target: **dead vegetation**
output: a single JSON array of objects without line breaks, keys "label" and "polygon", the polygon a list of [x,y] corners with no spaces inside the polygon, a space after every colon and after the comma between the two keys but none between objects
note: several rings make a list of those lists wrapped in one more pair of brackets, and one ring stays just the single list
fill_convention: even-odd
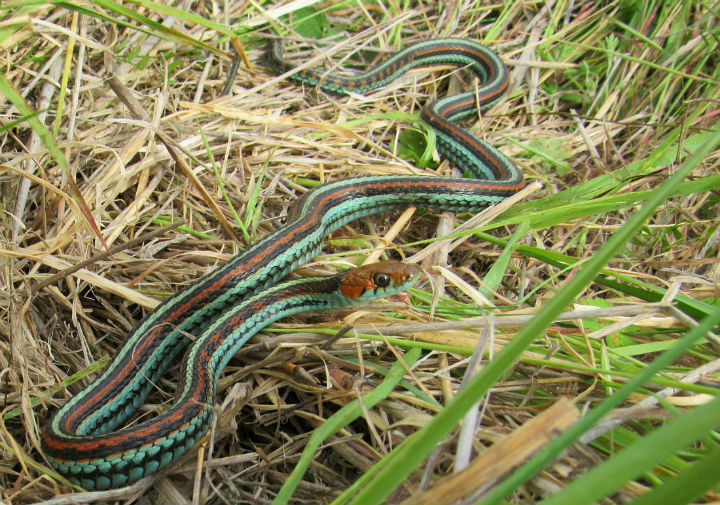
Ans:
[{"label": "dead vegetation", "polygon": [[[315,5],[330,25],[344,29],[316,46],[299,43],[301,36],[287,34],[290,56],[300,63],[368,66],[398,44],[442,34],[488,40],[508,63],[513,77],[509,96],[470,126],[512,158],[541,189],[462,240],[433,241],[452,234],[469,216],[438,215],[421,209],[384,214],[347,225],[330,237],[322,254],[297,272],[327,273],[382,256],[420,261],[429,277],[409,301],[385,301],[351,311],[296,316],[271,327],[236,356],[223,375],[217,400],[217,423],[209,441],[151,485],[143,481],[130,490],[56,498],[55,503],[95,501],[258,503],[271,502],[299,459],[310,438],[334,412],[355,402],[362,415],[325,441],[292,497],[292,502],[331,502],[454,398],[474,357],[496,355],[537,310],[559,295],[581,266],[627,221],[646,193],[661,185],[684,157],[702,144],[717,115],[717,60],[715,23],[702,16],[701,1],[688,11],[658,3],[654,16],[634,18],[635,30],[625,30],[607,19],[624,14],[617,3],[469,5],[448,13],[446,5],[429,1],[407,12],[389,3],[335,7],[329,2]],[[432,159],[425,169],[403,156],[412,126],[395,113],[415,114],[428,98],[474,86],[463,72],[416,71],[367,96],[331,97],[277,78],[263,67],[263,37],[276,36],[264,17],[278,12],[269,4],[262,13],[245,3],[195,4],[187,13],[246,28],[239,38],[253,67],[240,69],[230,96],[220,96],[229,63],[227,37],[187,18],[175,18],[143,2],[129,7],[216,51],[212,52],[48,4],[4,7],[3,60],[6,79],[35,111],[68,163],[65,171],[39,134],[7,98],[0,105],[1,207],[0,332],[3,408],[0,426],[0,485],[4,504],[42,501],[73,490],[56,478],[40,451],[39,434],[55,408],[90,381],[132,327],[164,298],[186,287],[283,222],[291,203],[314,183],[367,174],[452,173],[449,163]],[[718,150],[712,151],[608,266],[618,276],[591,285],[525,352],[481,402],[481,426],[466,439],[456,430],[389,496],[389,502],[432,503],[459,486],[460,497],[474,497],[530,457],[543,430],[559,430],[613,393],[718,303]],[[717,385],[717,349],[706,342],[693,346],[656,381],[646,384],[608,418],[600,431],[575,445],[508,496],[512,502],[531,503],[550,495],[683,410],[708,403]],[[607,502],[626,502],[684,470],[683,465],[670,465],[633,479],[609,495]],[[416,352],[401,381],[371,409],[358,400],[377,388],[408,353]],[[141,412],[144,419],[171,401],[177,368],[168,373]],[[465,449],[477,471],[459,483],[447,480]],[[530,428],[520,429],[560,399],[572,399]],[[73,183],[90,211],[105,244],[84,217]],[[493,452],[490,471],[482,453],[497,444],[526,449]],[[485,273],[500,259],[506,267],[493,281]],[[662,405],[647,395],[671,386]],[[681,32],[673,20],[681,15],[695,24]],[[678,36],[675,55],[654,48],[668,46]],[[699,499],[718,500],[712,485]],[[301,15],[273,23],[279,30]],[[346,324],[353,329],[326,344]],[[700,459],[701,443],[688,461]]]}]

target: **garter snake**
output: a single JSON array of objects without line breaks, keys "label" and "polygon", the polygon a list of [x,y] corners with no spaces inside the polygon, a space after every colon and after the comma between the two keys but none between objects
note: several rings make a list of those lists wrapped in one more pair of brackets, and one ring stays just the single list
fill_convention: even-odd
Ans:
[{"label": "garter snake", "polygon": [[[506,156],[453,122],[473,116],[497,101],[508,86],[507,68],[495,53],[475,41],[460,39],[436,39],[410,45],[365,73],[352,77],[324,76],[316,70],[300,70],[289,77],[332,93],[365,92],[384,85],[410,69],[438,65],[466,66],[480,78],[475,91],[444,97],[425,106],[421,117],[436,131],[438,150],[474,179],[415,175],[369,176],[332,181],[308,191],[291,207],[286,224],[183,291],[171,297],[147,316],[128,336],[107,367],[95,381],[61,407],[43,433],[43,450],[54,467],[76,484],[88,489],[101,489],[126,485],[154,472],[185,453],[209,428],[216,381],[225,364],[248,337],[277,318],[303,310],[338,305],[407,287],[417,274],[412,268],[383,265],[373,268],[390,268],[386,273],[370,269],[329,278],[294,281],[274,286],[287,273],[320,252],[325,235],[355,219],[391,209],[414,206],[461,212],[476,212],[518,191],[524,186],[522,174]],[[127,427],[121,427],[140,406],[164,370],[189,346],[188,334],[195,337],[183,361],[178,396],[170,409],[151,420]],[[287,73],[295,66],[284,59],[279,42],[271,45],[267,54],[273,68]],[[343,285],[343,275],[363,279],[360,288],[347,288],[344,295],[336,290]]]}]

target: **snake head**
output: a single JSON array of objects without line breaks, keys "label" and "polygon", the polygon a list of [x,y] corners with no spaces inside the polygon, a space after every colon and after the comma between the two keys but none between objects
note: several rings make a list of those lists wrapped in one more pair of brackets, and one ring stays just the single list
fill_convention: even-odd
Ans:
[{"label": "snake head", "polygon": [[359,267],[341,274],[341,282],[339,290],[345,297],[357,301],[364,301],[377,299],[403,291],[409,288],[418,280],[421,270],[417,265],[404,263],[396,261],[384,261]]}]

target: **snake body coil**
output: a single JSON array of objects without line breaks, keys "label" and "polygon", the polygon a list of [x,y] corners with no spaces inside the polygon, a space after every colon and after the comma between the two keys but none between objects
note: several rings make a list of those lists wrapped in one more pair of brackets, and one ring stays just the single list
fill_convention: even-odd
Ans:
[{"label": "snake body coil", "polygon": [[[131,332],[106,369],[92,384],[68,401],[56,414],[43,434],[43,449],[55,468],[75,483],[87,489],[101,489],[128,484],[154,472],[180,456],[210,428],[216,381],[228,360],[250,336],[275,319],[303,310],[346,305],[357,297],[338,295],[341,280],[294,281],[270,288],[293,269],[318,253],[327,234],[352,220],[394,208],[416,206],[460,212],[476,212],[522,189],[522,175],[508,158],[452,121],[466,118],[495,103],[508,85],[507,69],[495,53],[474,41],[458,39],[438,39],[410,45],[368,72],[353,78],[322,76],[316,71],[303,70],[291,77],[334,93],[364,92],[383,85],[409,69],[444,64],[470,68],[481,79],[475,91],[443,98],[424,107],[422,116],[436,131],[439,150],[460,168],[473,175],[475,179],[422,176],[375,176],[338,180],[310,190],[293,206],[287,223],[187,289],[166,300]],[[197,338],[184,358],[177,399],[168,411],[140,425],[118,428],[138,409],[166,367],[188,347],[187,333]],[[392,266],[387,273],[393,280],[387,292],[406,288],[415,274],[397,273]],[[285,72],[293,66],[283,59],[279,44],[275,44],[268,55],[274,67]],[[370,282],[359,299],[383,295]],[[373,278],[373,271],[363,272]]]}]

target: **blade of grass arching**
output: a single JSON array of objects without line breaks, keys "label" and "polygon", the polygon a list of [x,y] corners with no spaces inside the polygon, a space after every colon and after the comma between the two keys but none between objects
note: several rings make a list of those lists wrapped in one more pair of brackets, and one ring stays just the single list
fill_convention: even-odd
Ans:
[{"label": "blade of grass arching", "polygon": [[501,283],[518,242],[528,234],[530,228],[526,223],[521,223],[511,237],[501,253],[487,273],[483,278],[483,285],[478,288],[481,293],[488,298],[492,298],[493,292],[497,290]]},{"label": "blade of grass arching", "polygon": [[[650,470],[682,448],[709,434],[713,430],[720,426],[720,395],[708,403],[690,410],[655,431],[642,437],[632,446],[619,452],[567,486],[551,498],[540,503],[548,505],[558,505],[580,503],[593,503],[618,490],[629,481]],[[685,491],[693,494],[698,490],[693,482]],[[714,317],[715,322],[720,322],[720,317]],[[654,503],[669,503],[663,500]],[[717,483],[717,466],[715,475]],[[706,332],[709,325],[705,325]]]},{"label": "blade of grass arching", "polygon": [[189,46],[230,58],[231,55],[217,48],[200,41],[174,29],[165,26],[137,12],[109,0],[93,0],[96,5],[102,7],[119,16],[124,16],[139,23],[134,24],[120,17],[113,17],[103,12],[94,9],[87,5],[76,4],[66,0],[15,0],[8,3],[12,6],[37,5],[50,4],[86,15],[95,18],[139,31],[166,40]]},{"label": "blade of grass arching", "polygon": [[[610,270],[604,270],[599,277],[595,280],[598,284],[610,287],[622,293],[650,302],[658,302],[662,300],[667,293],[666,289],[639,280]],[[696,300],[686,295],[677,293],[673,299],[673,303],[681,310],[695,319],[701,319],[712,313],[717,307],[700,300]],[[612,276],[619,280],[618,281],[602,276]]]},{"label": "blade of grass arching", "polygon": [[[371,504],[383,502],[429,454],[440,441],[450,433],[464,415],[513,365],[529,345],[550,326],[557,316],[584,291],[602,269],[625,245],[639,230],[660,204],[664,202],[677,186],[720,142],[720,128],[715,128],[711,141],[694,152],[663,185],[654,190],[646,202],[619,230],[609,237],[608,242],[590,258],[585,263],[567,283],[516,336],[505,348],[478,373],[469,382],[428,425],[416,432],[376,465],[385,467],[354,496],[350,503],[357,504]],[[575,437],[565,441],[567,445],[581,434],[573,432]],[[554,455],[549,456],[543,451],[547,459],[543,463],[547,463]],[[503,498],[507,493],[498,497],[495,501]],[[528,475],[516,485],[528,479]]]},{"label": "blade of grass arching", "polygon": [[546,162],[550,170],[554,170],[558,174],[566,174],[571,168],[571,164],[561,159],[560,159],[547,149],[534,146],[529,143],[523,143],[506,136],[502,136],[506,141],[523,149],[527,153],[533,155],[541,160]]},{"label": "blade of grass arching", "polygon": [[[650,302],[660,302],[668,291],[664,289],[618,273],[609,273],[613,276],[626,282],[619,282],[611,279],[603,278],[598,278],[597,283],[612,288],[618,291],[638,298]],[[700,300],[696,300],[686,295],[677,293],[673,299],[673,303],[682,311],[688,315],[696,319],[702,319],[712,312],[716,307]]]},{"label": "blade of grass arching", "polygon": [[651,39],[647,37],[639,31],[628,25],[616,19],[612,19],[613,23],[631,33],[633,37],[637,38],[641,40],[658,51],[662,52],[663,48],[658,45]]},{"label": "blade of grass arching", "polygon": [[151,30],[154,36],[187,45],[228,57],[230,57],[229,54],[215,47],[211,46],[170,27],[164,25],[160,22],[155,21],[117,2],[110,0],[92,0],[95,4],[116,14],[122,15],[137,22],[141,25],[147,26]]},{"label": "blade of grass arching", "polygon": [[656,487],[632,501],[629,505],[652,505],[661,503],[667,505],[682,505],[695,502],[706,492],[718,485],[718,468],[720,468],[720,447],[714,447],[702,458],[673,478]]},{"label": "blade of grass arching", "polygon": [[589,200],[600,196],[613,194],[626,187],[626,182],[666,168],[676,161],[682,160],[685,154],[685,149],[692,152],[709,141],[712,132],[702,132],[686,137],[683,142],[684,149],[679,152],[679,141],[682,132],[679,127],[668,134],[660,146],[644,159],[629,164],[612,172],[600,175],[559,192],[539,199],[522,203],[509,209],[501,216],[492,222],[494,226],[502,226],[518,222],[518,216],[527,216],[534,212],[559,207],[573,202]]},{"label": "blade of grass arching", "polygon": [[[548,228],[574,219],[596,215],[633,207],[646,200],[653,191],[649,190],[595,197],[589,200],[572,201],[561,205],[540,207],[536,205],[534,211],[529,211],[498,219],[484,229],[496,228],[502,226],[526,222],[535,230]],[[717,190],[720,186],[720,175],[713,175],[683,182],[677,186],[669,197],[671,198],[685,196],[695,193]]]},{"label": "blade of grass arching", "polygon": [[[678,358],[692,345],[706,334],[712,327],[720,322],[720,310],[707,318],[676,342],[674,346],[654,360],[647,368],[641,370],[614,394],[590,411],[577,423],[565,431],[523,466],[483,497],[478,503],[483,504],[496,503],[513,492],[518,487],[531,478],[540,471],[586,431],[594,425],[604,416],[623,402],[636,390],[649,380],[651,376],[660,371]],[[592,497],[584,499],[577,495],[567,495],[568,503],[591,503],[595,501]],[[627,472],[618,475],[622,478],[627,477]],[[556,503],[553,496],[548,503]]]},{"label": "blade of grass arching", "polygon": [[[673,338],[666,340],[655,341],[647,343],[631,345],[627,345],[620,347],[613,347],[612,352],[617,355],[629,357],[642,356],[663,351],[671,347],[677,341]],[[707,339],[701,339],[701,343],[706,343]]]},{"label": "blade of grass arching", "polygon": [[[595,278],[594,282],[611,288],[623,293],[651,302],[659,302],[665,295],[667,290],[608,269],[602,269],[599,276]],[[524,245],[520,245],[515,248],[518,253],[537,259],[556,267],[565,269],[573,267],[580,261],[576,258],[557,252]],[[696,319],[702,319],[714,311],[716,307],[708,303],[678,293],[673,300],[679,309]],[[494,243],[503,247],[507,246],[508,241],[482,232],[476,232],[477,236],[489,242]],[[604,276],[610,276],[619,280],[608,279]]]},{"label": "blade of grass arching", "polygon": [[228,26],[212,21],[194,13],[190,10],[185,10],[168,5],[163,4],[149,0],[129,0],[134,4],[145,7],[149,11],[155,12],[166,17],[171,16],[194,24],[203,26],[209,29],[230,37],[237,35]]},{"label": "blade of grass arching", "polygon": [[420,349],[412,349],[404,357],[405,365],[399,361],[394,363],[386,377],[375,389],[362,398],[362,406],[359,400],[355,400],[342,408],[330,417],[319,427],[313,433],[307,443],[298,462],[273,501],[272,504],[284,504],[288,502],[314,458],[317,450],[325,440],[361,416],[364,410],[372,408],[380,401],[386,399],[403,378],[406,372],[406,368],[412,365],[421,355]]},{"label": "blade of grass arching", "polygon": [[14,88],[4,75],[0,75],[0,92],[17,108],[20,113],[27,121],[35,132],[42,140],[48,151],[55,160],[58,165],[67,175],[73,199],[70,203],[75,203],[77,209],[84,218],[108,253],[110,253],[109,248],[102,235],[91,213],[89,208],[82,195],[68,166],[67,161],[63,153],[55,144],[51,133],[44,124],[38,120],[37,115]]}]

